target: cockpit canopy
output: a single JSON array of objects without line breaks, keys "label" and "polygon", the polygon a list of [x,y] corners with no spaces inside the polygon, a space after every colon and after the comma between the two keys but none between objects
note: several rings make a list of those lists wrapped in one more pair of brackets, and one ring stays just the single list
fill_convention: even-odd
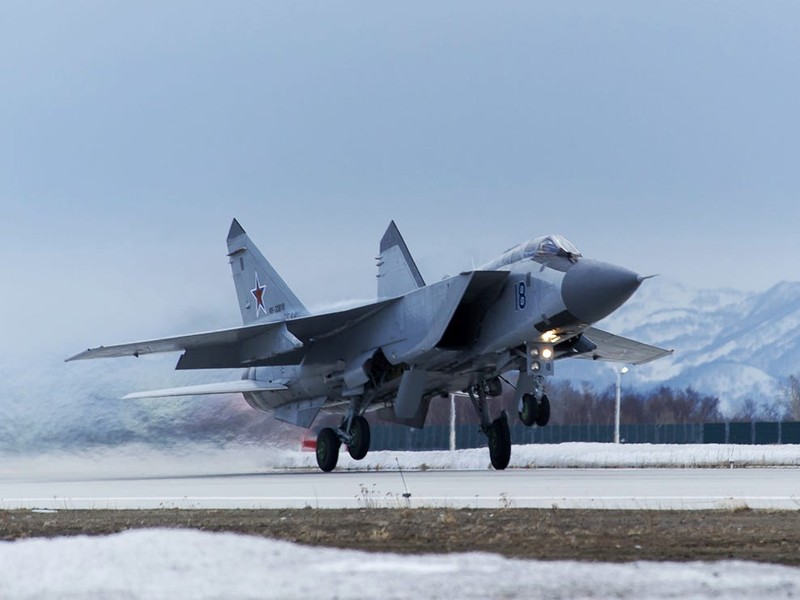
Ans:
[{"label": "cockpit canopy", "polygon": [[540,256],[544,257],[551,256],[562,256],[568,258],[578,258],[582,256],[577,247],[575,246],[564,237],[558,234],[554,234],[536,239],[526,244],[524,256],[527,257],[531,256],[534,257]]},{"label": "cockpit canopy", "polygon": [[502,256],[485,266],[487,270],[496,269],[526,259],[531,259],[545,264],[550,260],[557,257],[565,258],[573,262],[577,261],[582,255],[578,248],[561,235],[554,234],[534,239],[529,242],[523,243],[506,251]]}]

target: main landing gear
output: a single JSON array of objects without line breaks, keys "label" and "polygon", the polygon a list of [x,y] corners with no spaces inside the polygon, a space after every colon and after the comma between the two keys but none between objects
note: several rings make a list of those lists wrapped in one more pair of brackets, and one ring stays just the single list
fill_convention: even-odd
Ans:
[{"label": "main landing gear", "polygon": [[338,460],[341,441],[336,431],[329,427],[325,427],[318,433],[316,444],[316,457],[318,465],[323,472],[330,472],[335,468]]},{"label": "main landing gear", "polygon": [[[474,407],[480,419],[482,432],[487,436],[491,463],[496,470],[504,470],[510,462],[511,450],[511,436],[506,412],[502,411],[499,417],[493,420],[489,417],[487,398],[500,396],[502,392],[502,386],[498,377],[478,383],[470,387],[467,391]],[[529,426],[536,425],[540,427],[547,425],[550,419],[550,403],[545,391],[545,377],[537,376],[532,382],[532,393],[524,393],[520,401],[519,412],[520,419],[524,425]]]},{"label": "main landing gear", "polygon": [[487,396],[496,397],[502,393],[502,385],[499,379],[495,378],[470,387],[467,391],[481,422],[481,429],[488,439],[491,464],[497,470],[504,470],[510,462],[511,450],[511,436],[506,412],[502,411],[498,418],[491,420],[488,411]]},{"label": "main landing gear", "polygon": [[318,465],[323,472],[330,472],[335,468],[338,461],[340,448],[342,443],[346,443],[350,456],[355,460],[361,460],[367,455],[370,445],[370,428],[367,419],[361,415],[356,413],[357,407],[353,406],[339,428],[335,430],[329,427],[323,428],[317,436],[316,449],[316,457]]}]

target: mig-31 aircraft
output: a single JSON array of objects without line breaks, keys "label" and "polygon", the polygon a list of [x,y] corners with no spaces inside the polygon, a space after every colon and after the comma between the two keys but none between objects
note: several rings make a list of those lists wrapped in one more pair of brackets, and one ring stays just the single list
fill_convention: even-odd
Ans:
[{"label": "mig-31 aircraft", "polygon": [[342,442],[354,460],[364,459],[370,448],[370,428],[364,413],[374,410],[384,420],[421,429],[431,401],[457,390],[468,393],[488,441],[491,463],[498,471],[507,467],[511,453],[510,429],[505,411],[492,418],[489,399],[501,396],[503,374],[517,371],[515,398],[520,420],[527,426],[546,426],[551,415],[545,380],[554,374],[554,361],[570,357],[640,364],[668,355],[668,351],[608,333],[592,326],[622,305],[645,279],[626,268],[584,258],[576,247],[560,235],[549,235],[515,246],[487,265],[426,285],[395,223],[391,222],[379,245],[376,301],[349,309],[311,315],[234,219],[227,237],[228,254],[244,326],[230,329],[89,349],[66,360],[132,356],[161,352],[183,351],[175,369],[245,369],[240,380],[128,394],[125,399],[241,393],[252,408],[272,412],[276,419],[309,429],[320,411],[342,414],[340,426],[320,429],[316,442],[316,459],[323,472],[335,469]]}]

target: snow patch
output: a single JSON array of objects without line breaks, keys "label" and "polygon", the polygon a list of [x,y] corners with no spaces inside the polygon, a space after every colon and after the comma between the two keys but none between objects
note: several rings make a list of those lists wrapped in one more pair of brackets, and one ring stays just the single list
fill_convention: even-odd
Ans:
[{"label": "snow patch", "polygon": [[78,537],[0,542],[0,597],[11,600],[80,598],[86,600],[113,598],[140,599],[263,599],[442,598],[578,598],[611,597],[621,599],[690,598],[700,600],[723,597],[728,599],[795,598],[800,594],[800,569],[739,561],[706,563],[666,563],[644,562],[621,564],[517,560],[484,553],[410,556],[302,546],[290,543],[227,533],[156,529],[130,531],[105,537]]},{"label": "snow patch", "polygon": [[[60,479],[118,477],[156,477],[210,475],[216,473],[251,473],[281,471],[318,471],[314,452],[249,445],[227,447],[223,449],[190,444],[180,452],[155,450],[136,444],[97,452],[74,454],[46,454],[11,458],[0,454],[0,478],[15,479],[24,474],[57,474]],[[728,467],[732,463],[740,467],[800,466],[800,445],[672,444],[619,444],[580,442],[569,443],[513,445],[509,469],[545,468],[689,468]],[[339,471],[455,470],[491,470],[488,448],[480,448],[451,451],[373,451],[360,461],[353,460],[343,447],[337,467]]]}]

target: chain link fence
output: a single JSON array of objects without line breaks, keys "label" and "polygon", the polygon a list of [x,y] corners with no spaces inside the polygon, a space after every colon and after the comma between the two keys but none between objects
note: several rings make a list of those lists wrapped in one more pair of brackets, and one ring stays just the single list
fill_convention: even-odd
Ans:
[{"label": "chain link fence", "polygon": [[[729,422],[723,423],[689,424],[627,425],[620,426],[620,439],[622,443],[643,444],[800,444],[800,422]],[[446,425],[432,425],[420,430],[398,425],[371,425],[371,450],[446,450],[450,448],[450,427]],[[543,428],[535,427],[528,428],[518,423],[510,425],[512,441],[516,444],[554,444],[566,442],[613,442],[613,426],[588,424],[574,425],[549,425]],[[476,448],[486,446],[486,439],[477,425],[461,424],[455,427],[456,449]]]}]

